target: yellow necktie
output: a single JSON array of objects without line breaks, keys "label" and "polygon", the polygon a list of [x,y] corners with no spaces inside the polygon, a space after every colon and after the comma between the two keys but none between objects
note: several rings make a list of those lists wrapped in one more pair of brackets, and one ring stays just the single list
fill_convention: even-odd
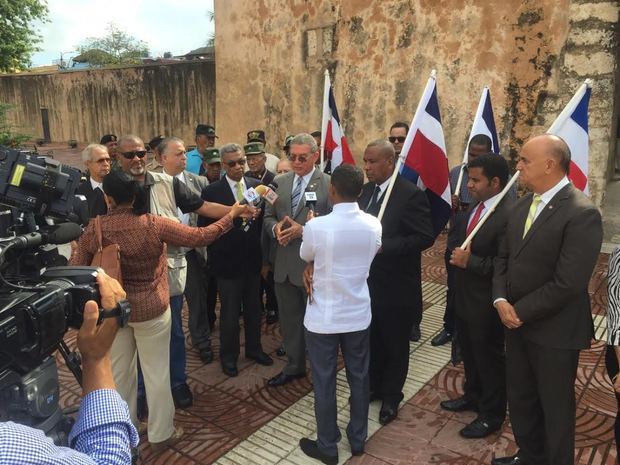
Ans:
[{"label": "yellow necktie", "polygon": [[527,216],[524,228],[523,237],[526,235],[535,219],[537,209],[542,199],[540,194],[534,194],[531,205],[529,209],[528,216]]},{"label": "yellow necktie", "polygon": [[237,201],[241,201],[243,198],[243,188],[241,183],[237,181],[236,186],[236,199]]}]

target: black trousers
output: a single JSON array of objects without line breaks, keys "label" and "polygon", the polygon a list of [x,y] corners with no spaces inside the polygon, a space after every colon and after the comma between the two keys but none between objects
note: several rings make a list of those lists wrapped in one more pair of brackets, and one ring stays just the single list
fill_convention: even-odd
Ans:
[{"label": "black trousers", "polygon": [[352,449],[362,450],[368,434],[369,386],[369,329],[355,332],[335,334],[319,334],[305,330],[305,337],[308,356],[312,371],[312,379],[315,398],[315,416],[317,424],[317,437],[318,447],[328,455],[337,455],[337,444],[342,437],[337,423],[336,381],[338,349],[342,350],[345,366],[347,379],[350,389],[350,420],[347,427],[347,436]]},{"label": "black trousers", "polygon": [[245,336],[245,354],[251,356],[257,355],[262,352],[260,328],[261,313],[258,295],[260,284],[260,274],[246,274],[240,277],[233,279],[218,278],[218,284],[221,302],[220,319],[220,358],[223,365],[232,365],[236,364],[240,351],[240,330],[239,319],[242,306],[243,306],[243,313]]},{"label": "black trousers", "polygon": [[550,348],[525,339],[518,330],[506,330],[506,362],[509,412],[515,438],[520,450],[519,455],[526,464],[539,465],[574,465],[575,423],[576,405],[574,387],[579,355],[579,350]]},{"label": "black trousers", "polygon": [[504,329],[497,312],[491,308],[487,313],[469,321],[457,317],[456,321],[458,326],[465,374],[464,392],[467,397],[477,404],[479,413],[479,418],[495,425],[501,425],[505,419],[507,401],[504,344]]},{"label": "black trousers", "polygon": [[449,263],[452,251],[451,249],[446,248],[444,255],[445,268],[447,273],[446,307],[445,307],[443,320],[444,322],[444,329],[450,334],[454,336],[455,332],[455,267]]},{"label": "black trousers", "polygon": [[[606,356],[605,358],[607,371],[609,376],[612,380],[620,372],[618,362],[615,351],[613,346],[607,346]],[[615,391],[615,395],[617,402],[617,413],[615,423],[615,437],[617,453],[618,460],[620,460],[620,394]]]},{"label": "black trousers", "polygon": [[207,305],[207,279],[202,264],[201,260],[196,250],[192,249],[186,253],[187,267],[187,273],[186,284],[184,292],[187,302],[189,315],[188,324],[192,345],[199,350],[203,349],[207,349],[211,347],[211,326],[208,318]]},{"label": "black trousers", "polygon": [[275,292],[275,288],[273,272],[270,270],[267,275],[266,279],[261,278],[261,284],[259,294],[261,305],[261,309],[263,305],[263,293],[265,296],[265,300],[264,309],[278,313],[278,306]]},{"label": "black trousers", "polygon": [[217,317],[215,309],[216,307],[218,292],[218,286],[216,277],[212,273],[207,267],[205,271],[207,282],[207,297],[206,301],[207,311],[207,315],[209,323],[211,329],[213,329]]},{"label": "black trousers", "polygon": [[402,390],[407,376],[409,361],[409,337],[415,316],[411,307],[395,306],[386,306],[372,305],[372,321],[370,329],[370,391],[376,396],[382,398],[385,403],[396,406],[403,398]]}]

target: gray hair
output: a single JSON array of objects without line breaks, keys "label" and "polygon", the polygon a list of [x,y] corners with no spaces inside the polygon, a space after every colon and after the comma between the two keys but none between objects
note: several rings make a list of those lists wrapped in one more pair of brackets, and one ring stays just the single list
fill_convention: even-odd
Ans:
[{"label": "gray hair", "polygon": [[136,135],[128,134],[129,135],[124,135],[119,138],[118,141],[118,146],[122,145],[122,144],[127,142],[140,144],[144,146],[144,143],[142,139]]},{"label": "gray hair", "polygon": [[219,149],[219,151],[220,157],[223,158],[225,154],[239,152],[244,153],[243,147],[240,145],[236,143],[229,143],[224,145]]},{"label": "gray hair", "polygon": [[379,148],[381,154],[389,155],[394,160],[396,156],[395,151],[393,145],[386,139],[378,139],[370,142],[367,146],[367,148],[375,147]]},{"label": "gray hair", "polygon": [[318,151],[318,146],[314,137],[307,133],[300,133],[295,135],[291,141],[289,145],[308,145],[311,149],[311,153],[314,153]]},{"label": "gray hair", "polygon": [[82,161],[85,163],[91,160],[92,156],[92,151],[95,149],[100,149],[107,153],[107,148],[103,145],[96,143],[92,143],[87,146],[82,152]]},{"label": "gray hair", "polygon": [[166,150],[169,144],[175,142],[180,142],[178,143],[184,144],[183,140],[179,138],[175,137],[166,137],[158,144],[156,149],[159,154],[162,155]]}]

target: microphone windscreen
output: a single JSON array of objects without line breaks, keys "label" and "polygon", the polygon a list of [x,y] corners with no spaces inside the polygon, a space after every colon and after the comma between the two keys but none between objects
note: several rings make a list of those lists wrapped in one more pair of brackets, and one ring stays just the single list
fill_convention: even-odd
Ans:
[{"label": "microphone windscreen", "polygon": [[81,231],[81,227],[75,223],[68,222],[59,224],[48,234],[48,243],[55,244],[65,244],[79,238]]},{"label": "microphone windscreen", "polygon": [[260,184],[262,185],[258,185],[255,189],[256,193],[261,197],[265,195],[269,189],[267,186]]}]

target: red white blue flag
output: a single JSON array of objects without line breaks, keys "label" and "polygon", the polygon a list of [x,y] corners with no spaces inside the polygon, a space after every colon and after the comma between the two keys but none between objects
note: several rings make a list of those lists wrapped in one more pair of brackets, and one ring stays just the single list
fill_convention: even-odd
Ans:
[{"label": "red white blue flag", "polygon": [[321,136],[322,134],[321,165],[325,169],[325,153],[328,152],[331,154],[329,158],[330,162],[330,173],[342,163],[355,164],[352,154],[341,126],[333,91],[328,72],[326,70],[325,75],[324,95],[322,125]]},{"label": "red white blue flag", "polygon": [[401,174],[406,178],[415,183],[426,193],[430,204],[433,225],[436,236],[442,231],[448,221],[451,211],[451,202],[448,161],[440,115],[437,94],[436,82],[433,71],[428,81],[412,122],[400,155],[402,162]]},{"label": "red white blue flag", "polygon": [[591,80],[586,80],[578,90],[551,126],[547,132],[560,137],[566,142],[570,149],[571,155],[571,161],[568,176],[574,186],[589,196],[588,173],[589,143],[588,122],[588,109],[591,92]]},{"label": "red white blue flag", "polygon": [[481,134],[488,136],[491,140],[492,144],[491,151],[496,154],[499,154],[499,145],[492,106],[490,92],[486,85],[483,89],[468,141],[468,143],[465,149],[463,163],[468,163],[468,151],[469,143],[474,136]]}]

